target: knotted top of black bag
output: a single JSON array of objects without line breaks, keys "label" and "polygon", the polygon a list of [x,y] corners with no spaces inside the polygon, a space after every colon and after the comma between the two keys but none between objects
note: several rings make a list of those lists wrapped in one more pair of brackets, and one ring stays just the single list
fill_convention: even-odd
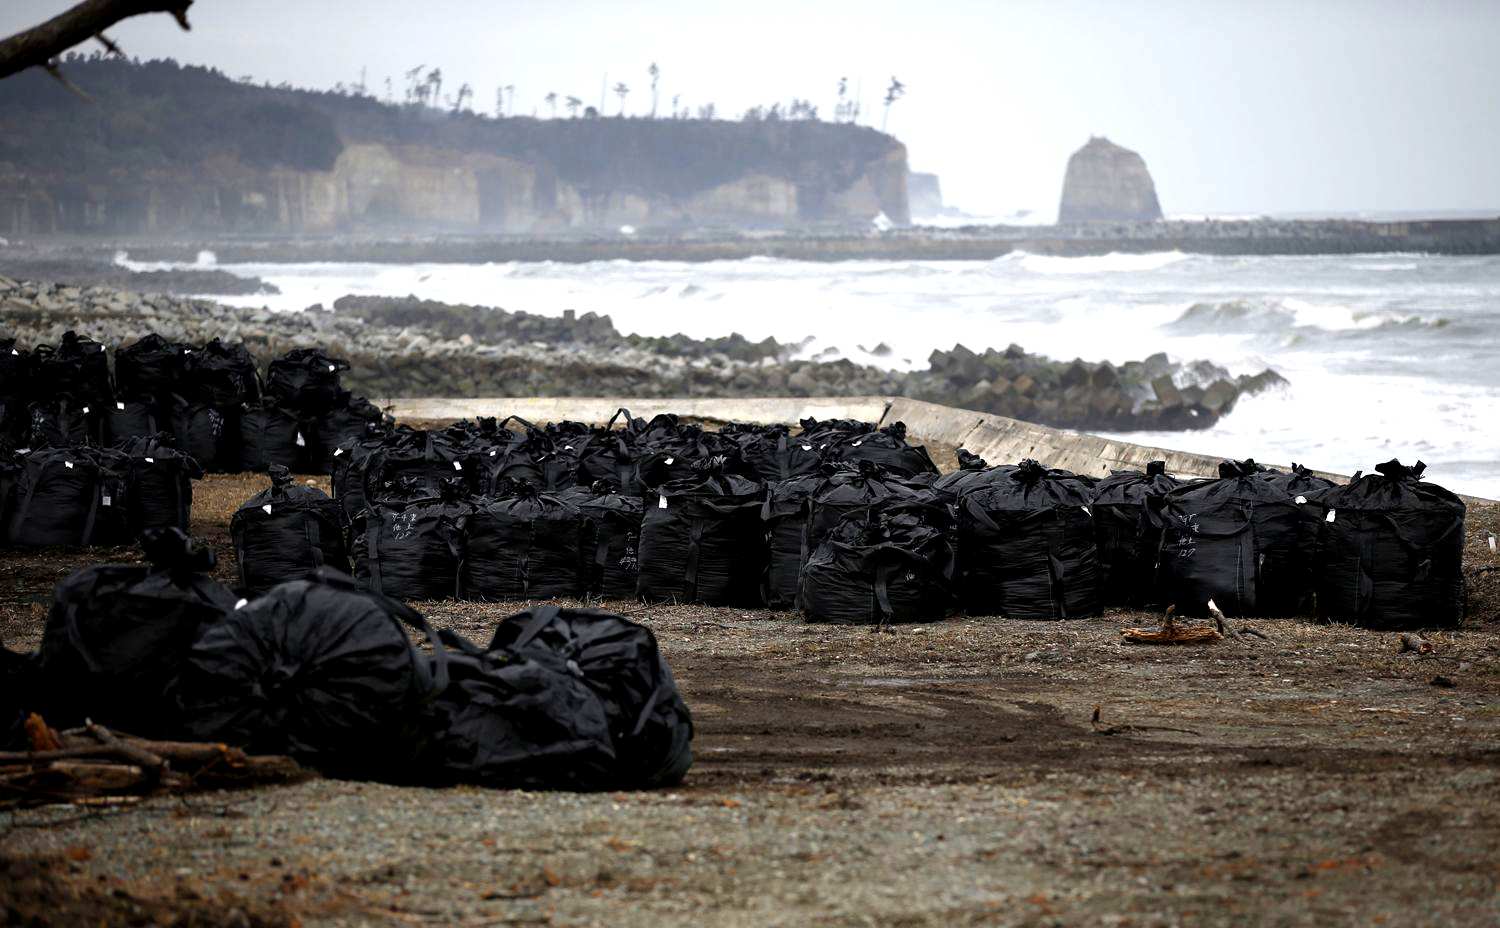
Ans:
[{"label": "knotted top of black bag", "polygon": [[1293,498],[1282,485],[1267,479],[1269,472],[1250,458],[1243,461],[1225,461],[1219,466],[1220,478],[1183,484],[1159,498],[1167,504],[1197,511],[1207,511],[1222,506],[1241,506],[1247,504],[1278,504],[1294,506]]},{"label": "knotted top of black bag", "polygon": [[1094,503],[1101,505],[1140,505],[1147,497],[1160,496],[1176,488],[1181,484],[1179,480],[1165,473],[1165,461],[1153,461],[1148,463],[1146,471],[1114,471],[1095,485],[1092,496]]},{"label": "knotted top of black bag", "polygon": [[280,465],[271,465],[267,471],[272,485],[256,494],[241,505],[240,511],[258,510],[269,504],[274,507],[315,505],[329,503],[329,498],[321,489],[303,484],[298,484],[288,468]]},{"label": "knotted top of black bag", "polygon": [[762,484],[729,471],[727,458],[717,456],[703,460],[687,462],[659,453],[641,465],[641,478],[650,492],[671,498],[684,497],[704,499],[732,499],[739,502],[752,497],[758,504],[763,488]]},{"label": "knotted top of black bag", "polygon": [[1376,466],[1374,474],[1357,474],[1347,485],[1334,487],[1319,497],[1324,506],[1336,510],[1342,509],[1372,511],[1425,510],[1445,511],[1461,517],[1466,511],[1466,505],[1460,497],[1443,487],[1421,481],[1426,465],[1420,461],[1409,467],[1394,459]]},{"label": "knotted top of black bag", "polygon": [[967,503],[981,510],[994,511],[1035,511],[1066,507],[1084,508],[1090,505],[1092,496],[1092,482],[1087,478],[1067,471],[1046,468],[1036,461],[1028,459],[1023,461],[1001,479],[986,483],[963,495]]}]

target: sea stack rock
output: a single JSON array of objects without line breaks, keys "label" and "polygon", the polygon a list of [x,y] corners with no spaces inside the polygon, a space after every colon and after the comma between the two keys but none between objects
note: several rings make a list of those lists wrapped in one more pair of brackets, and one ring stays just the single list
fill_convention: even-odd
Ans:
[{"label": "sea stack rock", "polygon": [[1092,137],[1087,144],[1073,154],[1068,162],[1058,219],[1060,224],[1084,222],[1136,222],[1161,220],[1162,214],[1153,181],[1144,161],[1138,153],[1119,146],[1102,137]]}]

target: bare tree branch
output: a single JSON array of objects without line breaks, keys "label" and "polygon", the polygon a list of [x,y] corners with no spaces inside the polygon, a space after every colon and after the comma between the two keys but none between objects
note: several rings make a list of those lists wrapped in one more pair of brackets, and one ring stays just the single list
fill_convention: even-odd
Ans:
[{"label": "bare tree branch", "polygon": [[[63,52],[98,36],[124,19],[139,15],[155,13],[170,13],[185,31],[190,28],[186,13],[194,0],[84,0],[50,20],[0,41],[0,79],[32,67],[46,67]],[[48,70],[61,79],[54,67]]]}]

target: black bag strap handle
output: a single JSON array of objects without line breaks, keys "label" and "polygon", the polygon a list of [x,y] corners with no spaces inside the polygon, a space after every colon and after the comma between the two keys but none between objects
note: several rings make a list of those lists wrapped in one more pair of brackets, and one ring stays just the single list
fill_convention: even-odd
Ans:
[{"label": "black bag strap handle", "polygon": [[532,618],[512,645],[513,648],[523,648],[533,640],[542,630],[559,616],[560,612],[559,606],[545,605],[532,609]]}]

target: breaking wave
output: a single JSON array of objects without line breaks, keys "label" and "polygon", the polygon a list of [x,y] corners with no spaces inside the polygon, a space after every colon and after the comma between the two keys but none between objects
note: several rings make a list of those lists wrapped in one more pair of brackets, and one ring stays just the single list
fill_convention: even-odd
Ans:
[{"label": "breaking wave", "polygon": [[1085,274],[1150,272],[1187,260],[1190,256],[1180,251],[1149,253],[1132,253],[1112,252],[1104,255],[1086,256],[1063,256],[1041,255],[1018,251],[1006,257],[1017,262],[1024,269],[1033,273],[1066,275]]}]

